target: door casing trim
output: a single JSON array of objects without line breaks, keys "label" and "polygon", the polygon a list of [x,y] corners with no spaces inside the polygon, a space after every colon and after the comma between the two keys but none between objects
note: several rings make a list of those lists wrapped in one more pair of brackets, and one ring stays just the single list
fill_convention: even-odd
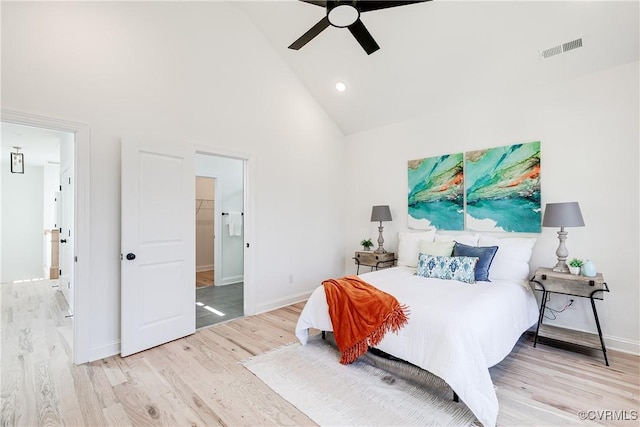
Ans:
[{"label": "door casing trim", "polygon": [[91,161],[90,150],[91,141],[89,124],[24,112],[16,110],[2,108],[0,120],[4,122],[74,133],[74,179],[75,183],[74,202],[75,257],[77,257],[74,267],[74,274],[73,341],[72,348],[74,365],[90,361],[90,329],[89,318],[91,300],[89,287],[90,261],[90,180]]},{"label": "door casing trim", "polygon": [[243,259],[244,273],[244,283],[243,287],[244,295],[244,305],[243,310],[245,316],[256,314],[254,274],[253,273],[253,260],[251,244],[253,241],[253,219],[252,210],[253,206],[252,179],[252,175],[255,168],[255,157],[248,153],[229,150],[224,148],[206,145],[198,142],[190,141],[190,143],[193,148],[195,155],[203,155],[232,158],[243,161],[243,201],[244,205],[243,228],[243,237],[244,255]]}]

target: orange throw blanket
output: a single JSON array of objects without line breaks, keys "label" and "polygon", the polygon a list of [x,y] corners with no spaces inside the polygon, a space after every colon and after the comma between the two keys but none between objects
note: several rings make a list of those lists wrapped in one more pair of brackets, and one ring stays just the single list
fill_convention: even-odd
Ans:
[{"label": "orange throw blanket", "polygon": [[388,331],[396,332],[408,322],[408,306],[400,305],[396,298],[376,288],[355,276],[347,276],[339,279],[330,279],[323,282],[336,343],[341,353],[340,364],[350,364],[367,351],[369,346],[376,346]]}]

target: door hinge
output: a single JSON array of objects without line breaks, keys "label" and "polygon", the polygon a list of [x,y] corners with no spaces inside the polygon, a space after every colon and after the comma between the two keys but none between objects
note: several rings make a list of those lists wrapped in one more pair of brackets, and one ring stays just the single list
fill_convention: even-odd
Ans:
[{"label": "door hinge", "polygon": [[62,227],[60,227],[59,230],[60,233],[62,233]]},{"label": "door hinge", "polygon": [[68,180],[69,186],[71,183],[71,179],[69,176]]},{"label": "door hinge", "polygon": [[62,185],[60,185],[59,188],[60,191],[62,191]]},{"label": "door hinge", "polygon": [[59,273],[60,277],[62,275],[62,271],[60,268]]},{"label": "door hinge", "polygon": [[74,260],[77,264],[78,258],[77,256],[74,256]]}]

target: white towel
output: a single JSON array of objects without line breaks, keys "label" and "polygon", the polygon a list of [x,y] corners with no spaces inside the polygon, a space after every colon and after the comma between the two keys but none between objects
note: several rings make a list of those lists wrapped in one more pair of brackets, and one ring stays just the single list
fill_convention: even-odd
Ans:
[{"label": "white towel", "polygon": [[226,222],[230,236],[241,236],[242,232],[242,212],[229,212],[227,217]]}]

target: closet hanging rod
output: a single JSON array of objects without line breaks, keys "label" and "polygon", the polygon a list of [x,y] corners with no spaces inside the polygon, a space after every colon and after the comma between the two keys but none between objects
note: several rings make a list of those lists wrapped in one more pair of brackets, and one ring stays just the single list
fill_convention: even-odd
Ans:
[{"label": "closet hanging rod", "polygon": [[[222,215],[229,215],[229,213],[227,212],[222,212],[221,216]],[[244,215],[243,211],[241,214],[242,215]]]}]

